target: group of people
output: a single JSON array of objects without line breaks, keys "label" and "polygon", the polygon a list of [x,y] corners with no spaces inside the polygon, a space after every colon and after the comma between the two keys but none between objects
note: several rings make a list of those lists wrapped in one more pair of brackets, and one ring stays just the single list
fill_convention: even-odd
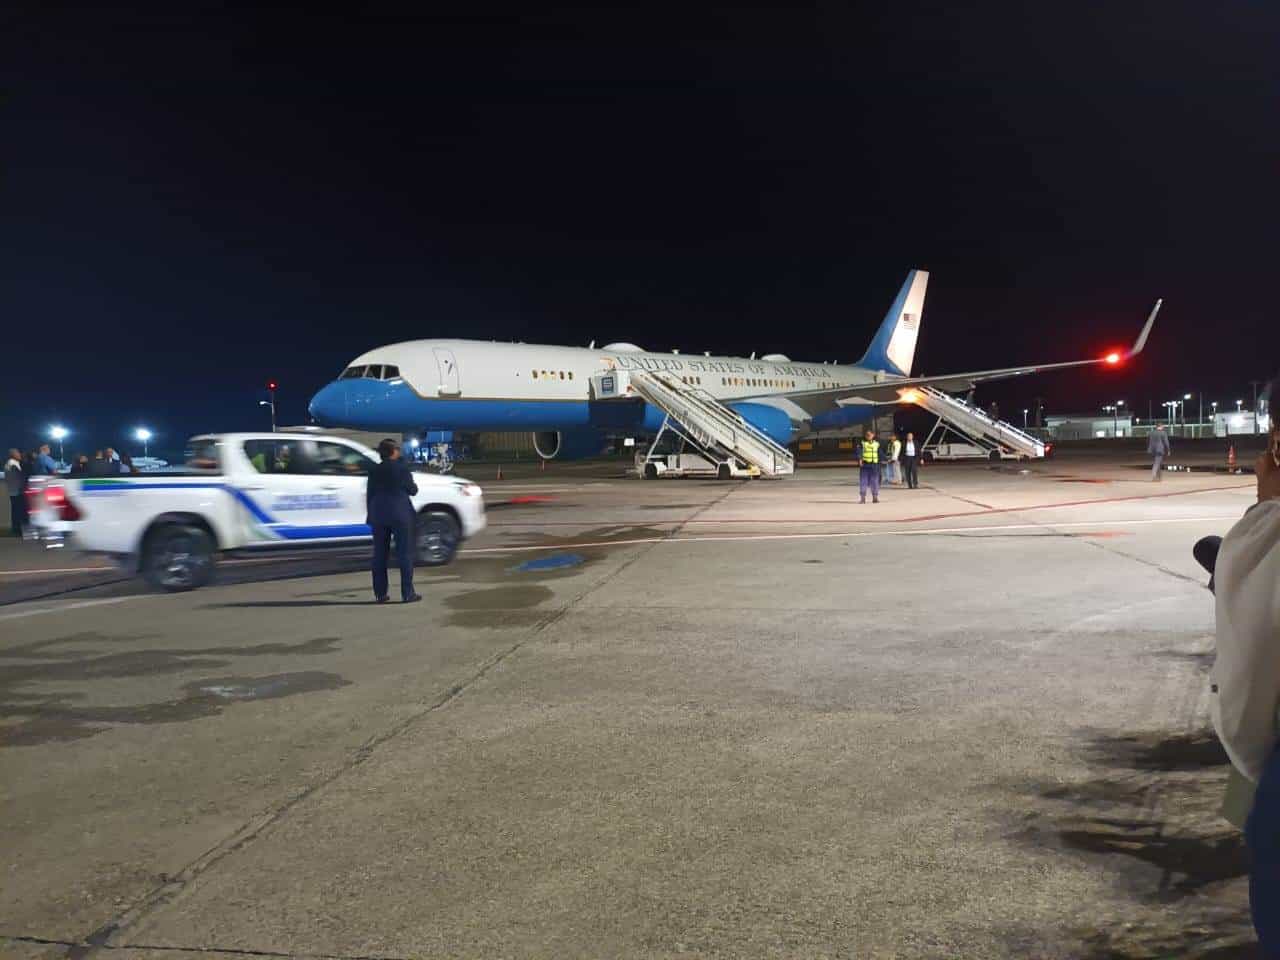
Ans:
[{"label": "group of people", "polygon": [[919,488],[918,469],[920,449],[912,432],[908,432],[903,440],[895,435],[889,438],[877,439],[875,430],[868,428],[858,445],[860,502],[865,504],[868,491],[872,493],[873,503],[878,503],[881,483],[906,484],[909,489]]},{"label": "group of people", "polygon": [[[5,487],[10,500],[11,532],[15,537],[22,537],[28,524],[26,492],[30,478],[37,476],[49,476],[59,472],[59,465],[52,457],[49,444],[43,444],[39,448],[24,453],[16,448],[9,449],[5,467]],[[92,459],[83,453],[71,464],[70,475],[92,477],[138,474],[129,454],[118,454],[111,446],[97,451]]]},{"label": "group of people", "polygon": [[27,524],[26,491],[30,477],[55,474],[57,466],[51,455],[49,446],[45,444],[25,454],[17,448],[10,448],[5,465],[5,484],[10,503],[11,531],[14,536],[22,537]]},{"label": "group of people", "polygon": [[118,453],[111,446],[97,451],[92,459],[87,454],[81,454],[76,457],[69,470],[69,475],[94,477],[124,475],[135,475],[139,473],[128,453]]}]

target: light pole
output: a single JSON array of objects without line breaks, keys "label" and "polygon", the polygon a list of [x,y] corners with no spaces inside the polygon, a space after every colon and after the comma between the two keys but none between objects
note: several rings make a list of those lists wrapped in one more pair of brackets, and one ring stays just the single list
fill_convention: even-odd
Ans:
[{"label": "light pole", "polygon": [[[1125,401],[1119,400],[1116,405],[1117,407],[1117,421],[1118,421],[1118,413],[1118,408],[1125,406]],[[1115,430],[1118,434],[1118,422],[1117,422],[1116,426]]]},{"label": "light pole", "polygon": [[1183,395],[1182,408],[1182,418],[1181,416],[1184,438],[1186,434],[1185,403],[1187,400],[1191,399],[1192,395],[1190,392]]},{"label": "light pole", "polygon": [[1106,412],[1113,412],[1113,432],[1112,437],[1115,438],[1117,427],[1117,409],[1115,405],[1104,405],[1102,409]]},{"label": "light pole", "polygon": [[135,438],[144,445],[144,459],[148,458],[149,449],[148,444],[153,435],[151,431],[144,427],[136,428],[135,434]]},{"label": "light pole", "polygon": [[59,443],[59,459],[60,463],[65,463],[64,439],[70,433],[66,428],[60,425],[56,425],[50,428],[50,436]]},{"label": "light pole", "polygon": [[271,414],[271,432],[275,433],[277,429],[276,424],[276,392],[278,385],[277,380],[269,379],[266,384],[269,395],[269,401],[259,401],[259,406],[269,406]]},{"label": "light pole", "polygon": [[1237,407],[1237,411],[1239,414],[1242,410],[1243,399],[1239,399],[1236,401]]},{"label": "light pole", "polygon": [[1024,431],[1028,426],[1028,420],[1029,408],[1024,408],[1022,412],[1024,417]]}]

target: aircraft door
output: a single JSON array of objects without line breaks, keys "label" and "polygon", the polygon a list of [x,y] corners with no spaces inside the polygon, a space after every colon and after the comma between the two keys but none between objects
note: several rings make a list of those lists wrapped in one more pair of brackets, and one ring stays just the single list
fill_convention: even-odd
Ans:
[{"label": "aircraft door", "polygon": [[435,348],[434,351],[439,371],[440,384],[438,392],[442,395],[457,395],[461,393],[459,372],[457,362],[453,351],[445,348]]}]

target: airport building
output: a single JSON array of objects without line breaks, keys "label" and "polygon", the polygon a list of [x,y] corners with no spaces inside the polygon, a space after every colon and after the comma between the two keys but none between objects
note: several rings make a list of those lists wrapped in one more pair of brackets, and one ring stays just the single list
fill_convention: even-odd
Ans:
[{"label": "airport building", "polygon": [[1057,440],[1077,440],[1134,436],[1134,418],[1129,412],[1115,414],[1107,413],[1092,414],[1084,413],[1045,416],[1045,430],[1050,438]]}]

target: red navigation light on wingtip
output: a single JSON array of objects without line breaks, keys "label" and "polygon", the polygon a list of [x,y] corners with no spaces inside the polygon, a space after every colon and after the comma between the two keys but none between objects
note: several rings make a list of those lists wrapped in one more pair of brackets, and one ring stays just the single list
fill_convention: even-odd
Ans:
[{"label": "red navigation light on wingtip", "polygon": [[272,391],[275,391],[277,388],[277,381],[273,380],[269,380],[267,383],[267,388]]},{"label": "red navigation light on wingtip", "polygon": [[1108,365],[1118,365],[1121,361],[1122,357],[1119,352],[1111,352],[1106,355],[1104,359]]}]

